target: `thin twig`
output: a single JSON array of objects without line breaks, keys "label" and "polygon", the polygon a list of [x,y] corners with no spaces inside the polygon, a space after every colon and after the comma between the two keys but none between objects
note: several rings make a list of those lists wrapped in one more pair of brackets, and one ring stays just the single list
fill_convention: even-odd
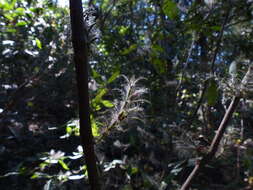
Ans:
[{"label": "thin twig", "polygon": [[191,183],[193,179],[198,173],[198,171],[204,167],[215,155],[218,149],[218,147],[223,136],[228,125],[228,123],[232,116],[236,108],[239,103],[241,98],[239,97],[233,97],[233,99],[221,123],[209,149],[209,153],[207,154],[199,160],[196,163],[195,167],[182,186],[180,190],[187,190],[191,184]]},{"label": "thin twig", "polygon": [[203,88],[201,92],[201,94],[199,100],[197,104],[197,106],[192,116],[190,117],[189,122],[189,126],[190,126],[196,117],[199,110],[202,104],[204,97],[205,94],[207,89],[209,80],[205,80]]},{"label": "thin twig", "polygon": [[176,88],[176,93],[178,90],[178,88],[179,90],[182,83],[183,77],[183,76],[188,65],[191,57],[192,53],[195,43],[195,35],[193,32],[192,37],[192,42],[189,50],[188,53],[185,63],[183,65],[182,71],[180,75],[181,75],[179,82]]},{"label": "thin twig", "polygon": [[229,8],[226,14],[226,16],[222,25],[221,31],[220,31],[217,42],[213,57],[212,61],[211,62],[211,71],[214,76],[215,70],[215,68],[214,67],[218,52],[219,52],[219,47],[220,49],[222,39],[224,32],[225,26],[228,20],[230,12],[230,10]]}]

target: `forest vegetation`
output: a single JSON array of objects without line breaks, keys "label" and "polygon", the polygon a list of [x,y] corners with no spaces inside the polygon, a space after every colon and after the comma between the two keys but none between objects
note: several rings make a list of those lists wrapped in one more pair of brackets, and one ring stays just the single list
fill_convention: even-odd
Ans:
[{"label": "forest vegetation", "polygon": [[35,189],[50,190],[184,190],[253,190],[253,6],[253,0],[69,0],[69,6],[61,6],[57,0],[0,0],[0,190],[31,190]]}]

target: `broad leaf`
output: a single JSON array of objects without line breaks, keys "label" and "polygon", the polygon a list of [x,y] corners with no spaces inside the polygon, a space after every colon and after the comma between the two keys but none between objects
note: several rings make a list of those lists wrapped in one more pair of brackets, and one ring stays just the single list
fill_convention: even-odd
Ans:
[{"label": "broad leaf", "polygon": [[179,10],[176,3],[172,0],[165,0],[162,8],[164,12],[164,14],[168,16],[169,18],[173,20],[174,19],[177,17],[178,17],[179,13]]},{"label": "broad leaf", "polygon": [[217,82],[213,79],[209,79],[209,83],[206,94],[206,97],[208,105],[213,106],[216,104],[218,97],[218,87]]},{"label": "broad leaf", "polygon": [[23,21],[21,21],[17,23],[16,26],[23,27],[21,26],[26,26],[27,24],[27,22]]}]

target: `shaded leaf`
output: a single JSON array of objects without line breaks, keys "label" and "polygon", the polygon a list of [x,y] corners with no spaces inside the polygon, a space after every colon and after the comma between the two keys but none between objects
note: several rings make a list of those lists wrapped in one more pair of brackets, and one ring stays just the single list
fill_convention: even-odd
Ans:
[{"label": "shaded leaf", "polygon": [[179,10],[176,3],[174,1],[170,0],[165,0],[162,8],[165,14],[166,15],[171,19],[175,19],[177,16],[178,18]]},{"label": "shaded leaf", "polygon": [[136,49],[137,48],[137,44],[133,44],[128,48],[124,49],[121,53],[122,55],[126,55],[130,53]]},{"label": "shaded leaf", "polygon": [[216,104],[218,97],[218,87],[217,83],[214,79],[210,79],[209,82],[208,88],[206,93],[206,97],[208,105],[210,106],[214,106]]},{"label": "shaded leaf", "polygon": [[163,60],[162,60],[155,58],[152,62],[155,68],[159,74],[164,74],[166,71],[166,62]]},{"label": "shaded leaf", "polygon": [[108,84],[112,82],[120,75],[120,71],[118,69],[117,72],[116,70],[108,80],[107,82]]}]

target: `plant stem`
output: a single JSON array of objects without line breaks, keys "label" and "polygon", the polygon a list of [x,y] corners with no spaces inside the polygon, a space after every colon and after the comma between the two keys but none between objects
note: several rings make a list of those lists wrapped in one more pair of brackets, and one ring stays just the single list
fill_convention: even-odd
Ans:
[{"label": "plant stem", "polygon": [[88,173],[89,182],[92,190],[101,190],[98,173],[96,162],[96,158],[94,150],[94,144],[91,126],[90,117],[89,97],[88,84],[88,42],[87,27],[84,21],[83,11],[82,6],[82,0],[70,0],[70,13],[72,33],[72,41],[74,52],[74,60],[75,64],[78,93],[79,110],[80,132],[81,142],[83,147]]}]

